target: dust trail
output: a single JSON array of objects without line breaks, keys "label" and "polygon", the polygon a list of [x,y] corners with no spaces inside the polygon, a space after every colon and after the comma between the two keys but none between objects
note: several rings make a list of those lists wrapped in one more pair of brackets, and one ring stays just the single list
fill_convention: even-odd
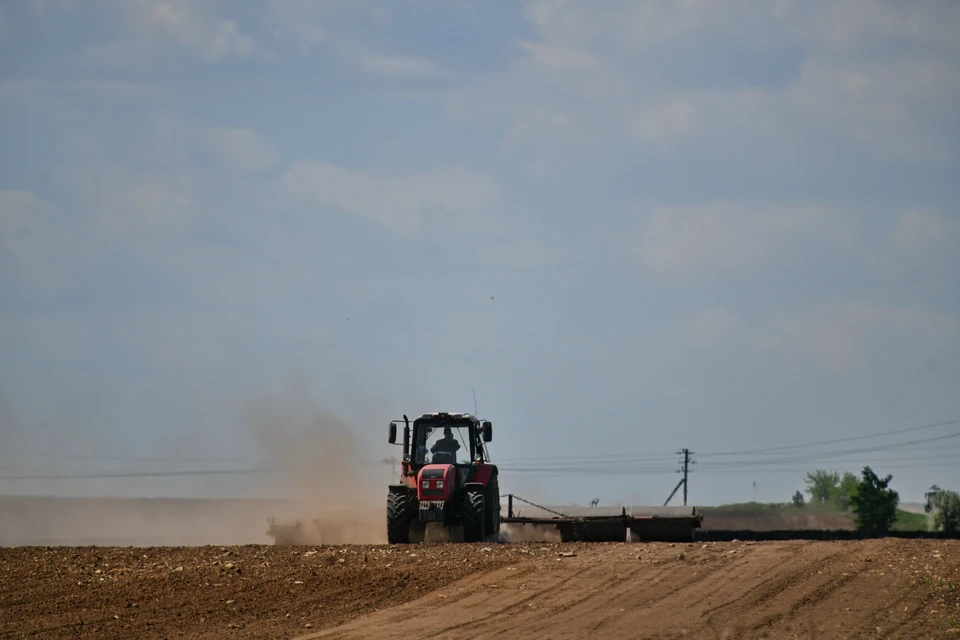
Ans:
[{"label": "dust trail", "polygon": [[[365,406],[352,413],[350,421],[332,412],[310,394],[302,381],[297,381],[281,396],[262,396],[248,403],[245,412],[255,439],[269,467],[278,470],[272,480],[273,490],[290,499],[282,513],[275,514],[281,523],[302,522],[300,542],[349,543],[377,543],[386,541],[385,506],[387,487],[396,472],[386,461],[386,419],[369,423],[361,422],[370,407]],[[368,430],[376,442],[376,435],[382,435],[383,446],[367,448],[361,434]],[[384,428],[374,431],[381,421]]]},{"label": "dust trail", "polygon": [[[225,487],[223,479],[198,477],[192,492],[209,498],[72,498],[33,496],[0,496],[0,546],[41,544],[56,545],[169,545],[273,543],[267,533],[269,516],[320,522],[323,542],[385,542],[385,491],[395,469],[379,461],[390,453],[386,439],[386,410],[356,394],[348,399],[361,406],[346,419],[325,408],[334,404],[313,399],[306,383],[300,380],[279,394],[259,394],[232,405],[240,411],[233,437],[254,441],[263,467],[281,470],[264,476],[246,476]],[[14,442],[16,421],[10,403],[0,402],[0,445]],[[270,498],[250,499],[212,498],[236,492]],[[376,444],[365,450],[364,432]],[[189,441],[171,443],[190,452]]]},{"label": "dust trail", "polygon": [[513,542],[561,542],[560,532],[552,525],[538,525],[526,523],[509,523],[501,525],[500,541],[508,543]]}]

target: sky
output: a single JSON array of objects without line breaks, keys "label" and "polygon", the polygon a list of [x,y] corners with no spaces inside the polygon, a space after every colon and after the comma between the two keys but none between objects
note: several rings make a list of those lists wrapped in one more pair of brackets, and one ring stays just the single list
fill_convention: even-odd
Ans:
[{"label": "sky", "polygon": [[659,1],[271,0],[4,0],[0,13],[0,493],[103,495],[251,495],[282,491],[255,473],[241,475],[36,479],[47,475],[256,468],[281,450],[310,460],[331,430],[347,430],[357,467],[383,474],[388,420],[442,410],[477,412],[495,425],[491,454],[501,465],[501,488],[555,502],[661,504],[677,482],[678,449],[694,451],[688,498],[692,504],[788,500],[815,468],[891,473],[902,500],[919,501],[931,483],[960,490],[960,40],[960,5],[950,0]]}]

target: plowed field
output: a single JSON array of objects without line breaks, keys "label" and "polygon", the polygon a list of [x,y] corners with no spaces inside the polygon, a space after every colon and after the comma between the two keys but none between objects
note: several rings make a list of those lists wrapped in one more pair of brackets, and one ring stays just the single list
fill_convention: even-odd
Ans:
[{"label": "plowed field", "polygon": [[960,638],[960,541],[883,539],[869,541],[684,544],[644,543],[575,544],[531,543],[451,545],[295,547],[256,546],[155,548],[82,547],[23,547],[0,549],[0,636],[7,638],[341,638],[668,638]]}]

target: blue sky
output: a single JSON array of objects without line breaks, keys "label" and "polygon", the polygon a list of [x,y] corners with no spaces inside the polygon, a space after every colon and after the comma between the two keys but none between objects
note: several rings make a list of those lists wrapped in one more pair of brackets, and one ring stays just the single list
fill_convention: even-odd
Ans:
[{"label": "blue sky", "polygon": [[[12,481],[11,476],[144,469],[233,468],[219,459],[331,456],[326,430],[347,429],[358,457],[373,461],[397,452],[385,443],[388,419],[435,410],[472,410],[475,388],[481,413],[495,423],[494,457],[504,463],[503,488],[552,500],[661,503],[676,482],[674,450],[686,446],[702,456],[690,488],[691,502],[708,504],[751,499],[788,500],[808,468],[857,469],[869,462],[911,501],[933,483],[960,489],[960,437],[832,458],[756,465],[777,455],[749,455],[742,466],[710,470],[711,454],[863,436],[960,418],[960,72],[960,7],[951,2],[679,2],[546,0],[530,2],[397,1],[0,1],[0,468],[0,492],[166,495],[282,494],[258,477]],[[960,434],[955,424],[849,444],[849,448]],[[567,474],[565,463],[603,470],[611,455],[632,456],[635,474]]]}]

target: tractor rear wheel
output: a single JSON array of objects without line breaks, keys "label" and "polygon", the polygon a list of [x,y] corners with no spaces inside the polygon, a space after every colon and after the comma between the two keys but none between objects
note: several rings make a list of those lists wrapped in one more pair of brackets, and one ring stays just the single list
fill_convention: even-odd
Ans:
[{"label": "tractor rear wheel", "polygon": [[467,493],[461,505],[461,520],[463,528],[463,534],[464,542],[479,542],[483,540],[485,527],[484,496],[484,492],[472,491]]},{"label": "tractor rear wheel", "polygon": [[498,479],[496,475],[494,475],[487,487],[486,515],[487,527],[486,533],[488,538],[495,542],[499,537],[501,508],[500,507],[500,501]]},{"label": "tractor rear wheel", "polygon": [[388,543],[393,544],[406,544],[410,542],[410,526],[416,515],[414,499],[408,494],[389,492],[387,499],[387,525]]}]

